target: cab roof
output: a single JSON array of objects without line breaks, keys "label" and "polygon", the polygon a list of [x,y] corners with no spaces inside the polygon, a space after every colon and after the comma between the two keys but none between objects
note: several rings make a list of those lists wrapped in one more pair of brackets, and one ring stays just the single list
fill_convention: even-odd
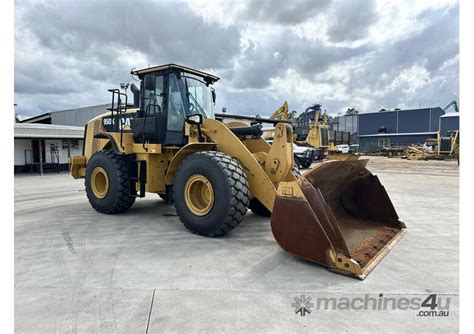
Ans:
[{"label": "cab roof", "polygon": [[172,64],[168,64],[151,67],[146,68],[137,70],[132,69],[131,74],[136,75],[140,77],[148,73],[158,72],[166,70],[175,69],[187,73],[202,77],[206,82],[213,83],[219,80],[219,77],[213,75],[208,73],[204,72],[188,67],[170,63]]}]

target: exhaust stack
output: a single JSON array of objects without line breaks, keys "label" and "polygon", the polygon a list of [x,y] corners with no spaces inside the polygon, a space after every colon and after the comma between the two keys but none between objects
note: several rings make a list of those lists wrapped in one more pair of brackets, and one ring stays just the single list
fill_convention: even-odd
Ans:
[{"label": "exhaust stack", "polygon": [[130,87],[131,90],[133,94],[134,99],[133,100],[133,106],[137,108],[139,107],[140,95],[140,91],[139,87],[137,87],[133,82]]}]

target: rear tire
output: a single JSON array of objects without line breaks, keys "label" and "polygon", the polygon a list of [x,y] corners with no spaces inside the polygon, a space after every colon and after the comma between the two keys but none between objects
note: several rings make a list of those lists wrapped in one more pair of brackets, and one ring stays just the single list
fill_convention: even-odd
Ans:
[{"label": "rear tire", "polygon": [[96,152],[87,163],[85,179],[85,186],[88,199],[93,208],[99,212],[109,214],[121,213],[127,210],[133,205],[135,198],[129,195],[129,185],[130,177],[128,169],[128,156],[121,155],[109,150]]},{"label": "rear tire", "polygon": [[271,216],[271,212],[256,198],[252,198],[250,201],[249,205],[249,209],[256,215],[265,217],[269,217]]},{"label": "rear tire", "polygon": [[298,178],[302,176],[302,175],[298,166],[297,165],[293,165],[292,171],[293,175],[297,177]]},{"label": "rear tire", "polygon": [[[250,201],[249,205],[249,209],[256,215],[266,217],[271,217],[271,211],[266,208],[258,199],[254,197]],[[292,169],[292,173],[298,178],[302,176],[302,175],[299,170],[298,164],[294,164]]]},{"label": "rear tire", "polygon": [[205,236],[214,237],[224,235],[239,225],[246,213],[249,202],[249,188],[246,174],[236,160],[220,152],[210,151],[203,151],[188,156],[181,164],[175,176],[173,187],[173,200],[178,215],[183,223],[191,232]]}]

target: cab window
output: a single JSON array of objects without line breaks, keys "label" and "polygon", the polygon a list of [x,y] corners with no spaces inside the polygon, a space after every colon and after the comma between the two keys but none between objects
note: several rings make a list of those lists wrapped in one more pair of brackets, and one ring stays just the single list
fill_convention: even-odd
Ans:
[{"label": "cab window", "polygon": [[211,90],[200,78],[187,74],[185,75],[188,94],[189,100],[189,113],[192,114],[200,113],[206,118],[214,118],[214,103],[213,103]]},{"label": "cab window", "polygon": [[147,74],[144,79],[144,88],[143,111],[149,116],[156,115],[162,112],[163,108],[163,75]]},{"label": "cab window", "polygon": [[170,74],[168,78],[168,84],[169,88],[168,95],[168,123],[167,130],[172,131],[182,131],[184,126],[185,118],[185,112],[182,95],[178,84],[178,80],[175,74]]}]

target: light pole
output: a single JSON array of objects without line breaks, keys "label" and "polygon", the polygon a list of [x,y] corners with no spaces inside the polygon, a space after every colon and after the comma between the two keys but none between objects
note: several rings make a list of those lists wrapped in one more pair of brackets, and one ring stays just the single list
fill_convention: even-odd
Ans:
[{"label": "light pole", "polygon": [[127,91],[130,86],[130,83],[120,83],[120,87],[125,93],[125,95],[127,95]]}]

